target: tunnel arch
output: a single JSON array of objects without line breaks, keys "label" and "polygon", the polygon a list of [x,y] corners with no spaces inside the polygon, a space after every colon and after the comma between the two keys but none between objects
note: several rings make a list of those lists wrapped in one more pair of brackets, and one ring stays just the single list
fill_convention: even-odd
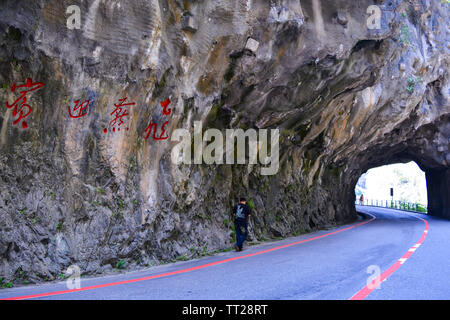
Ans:
[{"label": "tunnel arch", "polygon": [[[413,161],[425,172],[427,189],[428,209],[428,214],[449,219],[450,219],[450,169],[448,165],[450,162],[450,155],[448,152],[448,145],[450,138],[450,115],[445,115],[438,121],[443,123],[438,127],[433,124],[425,125],[418,130],[413,132],[409,139],[397,144],[389,145],[389,142],[382,144],[378,144],[360,152],[353,160],[354,170],[350,172],[351,177],[350,180],[353,191],[360,176],[369,169],[396,163],[405,163]],[[398,130],[393,132],[394,135],[401,135],[405,133]],[[353,206],[355,199],[354,191],[351,200]],[[391,140],[395,140],[392,136]]]}]

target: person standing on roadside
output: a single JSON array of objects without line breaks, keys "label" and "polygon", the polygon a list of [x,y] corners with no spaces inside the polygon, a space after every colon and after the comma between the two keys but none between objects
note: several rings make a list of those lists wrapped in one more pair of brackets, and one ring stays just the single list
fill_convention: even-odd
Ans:
[{"label": "person standing on roadside", "polygon": [[234,247],[237,252],[242,250],[243,244],[246,239],[248,235],[248,219],[251,215],[251,211],[250,207],[246,203],[246,198],[240,198],[240,202],[234,206],[233,211],[235,227],[236,241]]}]

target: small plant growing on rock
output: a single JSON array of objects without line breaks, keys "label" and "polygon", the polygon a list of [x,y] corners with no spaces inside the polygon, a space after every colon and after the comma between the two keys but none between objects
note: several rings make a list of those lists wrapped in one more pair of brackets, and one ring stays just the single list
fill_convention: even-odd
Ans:
[{"label": "small plant growing on rock", "polygon": [[126,262],[124,259],[119,260],[116,264],[116,269],[120,270],[125,268]]},{"label": "small plant growing on rock", "polygon": [[406,88],[406,89],[409,93],[413,93],[415,89],[416,84],[421,82],[424,80],[420,77],[417,77],[411,76],[409,77],[408,78],[408,84]]},{"label": "small plant growing on rock", "polygon": [[117,204],[120,210],[124,209],[125,207],[125,203],[123,199],[119,197],[117,200]]},{"label": "small plant growing on rock", "polygon": [[249,209],[254,210],[255,208],[255,207],[254,203],[252,199],[250,199],[247,201],[247,205],[251,208]]},{"label": "small plant growing on rock", "polygon": [[67,277],[66,275],[61,273],[61,274],[58,275],[58,279],[63,280]]},{"label": "small plant growing on rock", "polygon": [[185,255],[180,255],[182,256],[179,256],[176,258],[174,262],[179,261],[187,261],[188,259],[189,258]]},{"label": "small plant growing on rock", "polygon": [[4,279],[2,278],[0,278],[0,287],[3,288],[12,288],[13,286],[12,282],[10,282],[4,283]]},{"label": "small plant growing on rock", "polygon": [[409,29],[408,26],[404,25],[401,26],[400,40],[401,44],[407,46],[411,44],[410,37]]},{"label": "small plant growing on rock", "polygon": [[206,243],[203,247],[202,252],[201,251],[200,256],[206,256],[208,251],[208,246]]},{"label": "small plant growing on rock", "polygon": [[59,221],[56,227],[57,230],[60,231],[63,229],[64,225],[64,221]]}]

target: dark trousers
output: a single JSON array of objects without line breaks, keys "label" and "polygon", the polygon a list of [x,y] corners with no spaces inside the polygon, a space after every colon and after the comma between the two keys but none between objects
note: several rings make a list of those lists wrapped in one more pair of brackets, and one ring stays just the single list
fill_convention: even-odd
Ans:
[{"label": "dark trousers", "polygon": [[236,240],[236,244],[241,250],[242,248],[243,243],[246,239],[248,234],[247,223],[245,220],[237,219],[235,219],[235,226]]}]

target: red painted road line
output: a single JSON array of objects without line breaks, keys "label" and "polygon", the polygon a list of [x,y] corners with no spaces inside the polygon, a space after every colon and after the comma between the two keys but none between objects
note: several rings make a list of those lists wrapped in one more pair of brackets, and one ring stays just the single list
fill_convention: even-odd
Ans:
[{"label": "red painted road line", "polygon": [[1,300],[19,300],[37,298],[57,295],[82,291],[84,291],[125,284],[143,281],[158,278],[184,273],[209,267],[220,264],[250,257],[266,253],[288,247],[303,243],[322,238],[345,231],[349,230],[368,223],[376,219],[372,214],[372,219],[335,231],[311,238],[287,244],[258,252],[235,257],[222,260],[198,266],[166,273],[144,277],[134,279],[115,282],[85,287],[82,288],[59,291],[44,293],[30,295],[15,297],[0,299]]},{"label": "red painted road line", "polygon": [[421,220],[425,223],[425,228],[420,239],[416,243],[415,245],[408,249],[408,251],[389,268],[358,292],[349,299],[351,300],[363,300],[375,289],[394,272],[407,260],[424,241],[427,235],[429,229],[429,225],[427,221],[418,217],[414,217]]}]

